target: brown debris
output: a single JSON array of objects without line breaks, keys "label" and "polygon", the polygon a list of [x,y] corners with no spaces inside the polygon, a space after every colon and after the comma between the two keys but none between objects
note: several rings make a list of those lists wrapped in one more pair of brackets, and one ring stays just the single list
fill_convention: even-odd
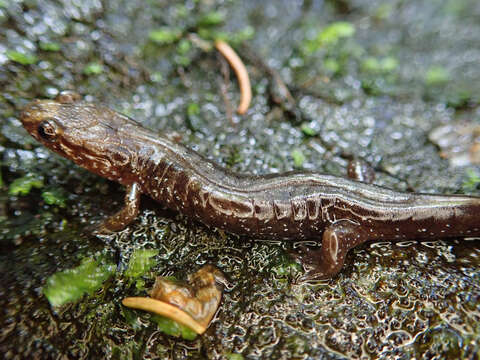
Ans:
[{"label": "brown debris", "polygon": [[146,297],[127,297],[122,302],[123,306],[149,311],[169,318],[192,329],[199,334],[204,333],[208,327],[220,304],[225,278],[221,271],[211,265],[206,265],[195,273],[189,276],[187,283],[176,282],[164,277],[157,277],[150,298]]}]

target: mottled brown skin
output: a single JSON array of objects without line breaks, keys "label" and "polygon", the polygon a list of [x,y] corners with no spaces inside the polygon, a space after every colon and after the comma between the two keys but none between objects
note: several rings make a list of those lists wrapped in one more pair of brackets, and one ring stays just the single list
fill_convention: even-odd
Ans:
[{"label": "mottled brown skin", "polygon": [[294,172],[258,176],[235,174],[204,158],[199,154],[168,138],[149,131],[133,120],[105,107],[80,101],[78,95],[66,93],[53,100],[37,100],[28,105],[21,114],[23,125],[32,136],[52,150],[99,175],[122,184],[127,188],[124,208],[104,222],[103,230],[117,231],[131,223],[138,215],[140,194],[146,194],[168,207],[206,224],[234,233],[259,238],[294,240],[322,238],[322,250],[308,254],[310,264],[306,278],[330,277],[341,270],[347,251],[368,240],[436,239],[450,237],[463,237],[480,236],[480,198],[474,197],[401,193],[377,186],[347,179],[310,172]]}]

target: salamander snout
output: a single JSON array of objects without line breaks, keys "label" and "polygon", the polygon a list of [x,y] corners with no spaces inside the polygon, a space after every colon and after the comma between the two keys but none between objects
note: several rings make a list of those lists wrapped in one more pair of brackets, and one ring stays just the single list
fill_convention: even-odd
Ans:
[{"label": "salamander snout", "polygon": [[41,122],[50,118],[55,119],[61,118],[60,111],[63,104],[71,104],[81,100],[80,95],[74,92],[68,91],[63,91],[53,100],[35,100],[28,104],[20,113],[20,119],[26,129],[33,135],[32,128],[36,126]]},{"label": "salamander snout", "polygon": [[55,120],[58,104],[53,101],[45,100],[35,100],[26,106],[20,113],[20,120],[27,131],[35,138],[40,141],[52,141],[57,136],[61,129],[59,125]]},{"label": "salamander snout", "polygon": [[41,120],[43,118],[42,113],[43,113],[42,109],[42,105],[40,100],[35,100],[30,103],[22,109],[20,115],[20,119],[23,125],[28,132],[33,135],[32,130]]}]

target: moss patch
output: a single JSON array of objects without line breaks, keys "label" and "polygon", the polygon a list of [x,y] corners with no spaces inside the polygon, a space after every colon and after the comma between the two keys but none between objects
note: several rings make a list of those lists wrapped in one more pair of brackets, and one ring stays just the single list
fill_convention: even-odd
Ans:
[{"label": "moss patch", "polygon": [[102,286],[103,282],[115,272],[117,266],[110,264],[103,264],[96,260],[87,258],[83,260],[78,267],[55,273],[47,279],[47,283],[43,290],[43,292],[52,306],[59,306],[78,300],[85,294],[91,294]]}]

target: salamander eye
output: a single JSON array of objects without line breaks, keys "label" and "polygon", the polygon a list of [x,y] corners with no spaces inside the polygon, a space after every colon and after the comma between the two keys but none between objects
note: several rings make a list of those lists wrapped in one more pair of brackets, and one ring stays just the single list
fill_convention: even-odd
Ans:
[{"label": "salamander eye", "polygon": [[43,120],[38,126],[38,127],[37,131],[39,136],[43,139],[47,141],[54,141],[57,136],[57,126],[54,120],[52,119],[46,119],[48,120]]}]

